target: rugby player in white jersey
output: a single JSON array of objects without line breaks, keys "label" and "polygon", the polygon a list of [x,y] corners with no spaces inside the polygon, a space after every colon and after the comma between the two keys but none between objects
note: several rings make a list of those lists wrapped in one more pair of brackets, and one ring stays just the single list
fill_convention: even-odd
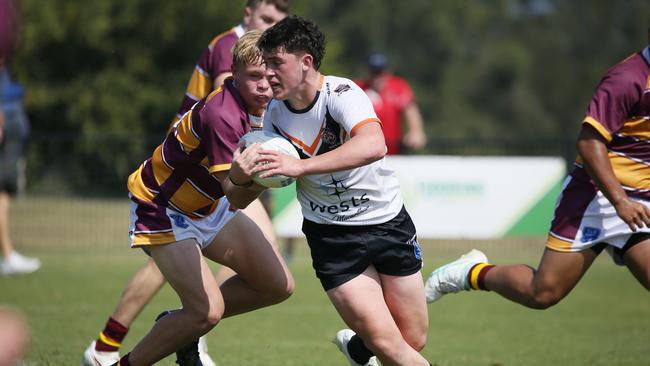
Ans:
[{"label": "rugby player in white jersey", "polygon": [[426,343],[428,318],[420,271],[422,263],[414,225],[404,207],[399,185],[393,172],[385,163],[386,146],[380,123],[366,94],[349,79],[321,75],[319,69],[325,50],[325,38],[313,22],[291,15],[265,31],[258,44],[263,53],[269,82],[276,100],[271,101],[265,114],[264,129],[276,132],[290,140],[300,153],[301,160],[273,151],[260,151],[259,166],[254,170],[264,172],[263,176],[282,174],[297,178],[297,194],[304,218],[303,229],[310,247],[314,268],[329,298],[349,328],[338,332],[334,341],[352,365],[377,365],[376,355],[383,365],[425,366],[430,364],[418,353]]}]

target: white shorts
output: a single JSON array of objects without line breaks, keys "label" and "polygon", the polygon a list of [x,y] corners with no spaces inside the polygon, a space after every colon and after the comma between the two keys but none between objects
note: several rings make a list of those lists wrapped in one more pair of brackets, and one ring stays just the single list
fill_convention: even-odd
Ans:
[{"label": "white shorts", "polygon": [[[602,243],[607,245],[607,250],[617,264],[622,264],[622,258],[615,255],[616,249],[623,249],[630,238],[634,233],[624,221],[618,216],[614,207],[604,195],[598,190],[590,197],[586,195],[573,195],[565,191],[559,198],[554,218],[547,242],[547,247],[560,252],[580,252]],[[650,233],[650,228],[644,226],[636,233]],[[637,202],[645,205],[650,209],[650,202],[632,198]]]},{"label": "white shorts", "polygon": [[169,244],[187,239],[195,239],[201,249],[205,248],[210,245],[215,237],[236,214],[238,210],[230,208],[230,204],[225,197],[221,198],[216,208],[210,215],[200,219],[193,219],[172,209],[142,202],[136,202],[132,196],[129,232],[131,247],[135,248]]}]

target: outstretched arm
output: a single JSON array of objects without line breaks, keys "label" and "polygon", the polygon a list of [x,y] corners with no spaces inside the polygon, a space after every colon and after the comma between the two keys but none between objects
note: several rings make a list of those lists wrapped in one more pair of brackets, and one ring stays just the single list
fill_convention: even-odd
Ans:
[{"label": "outstretched arm", "polygon": [[650,210],[644,205],[629,198],[616,177],[608,157],[608,151],[605,139],[592,126],[587,124],[583,124],[577,144],[578,151],[584,162],[584,165],[592,179],[605,196],[615,208],[619,217],[634,231],[645,226],[650,227]]}]

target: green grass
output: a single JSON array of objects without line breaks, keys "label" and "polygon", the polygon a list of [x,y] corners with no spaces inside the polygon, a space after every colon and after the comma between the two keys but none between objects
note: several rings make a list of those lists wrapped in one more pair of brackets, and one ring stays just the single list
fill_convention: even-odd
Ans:
[{"label": "green grass", "polygon": [[[650,352],[650,296],[625,269],[613,265],[604,254],[594,265],[574,291],[561,303],[547,311],[533,311],[504,300],[492,293],[465,293],[447,297],[429,307],[429,340],[423,353],[434,365],[541,365],[647,365]],[[140,251],[127,249],[128,204],[124,201],[79,201],[31,198],[17,202],[12,211],[14,236],[19,249],[42,260],[43,268],[33,275],[18,277],[0,277],[0,303],[21,309],[28,317],[32,333],[32,345],[27,365],[78,365],[83,350],[97,334],[112,311],[127,280],[146,259]],[[313,273],[305,246],[301,243],[290,267],[296,279],[296,292],[290,299],[279,305],[223,321],[208,336],[210,351],[221,366],[238,365],[317,366],[347,365],[330,339],[344,325],[328,301]],[[484,249],[494,263],[521,262],[536,266],[544,239],[535,239],[483,242],[433,241],[424,243],[425,273],[474,246]],[[123,347],[128,350],[147,332],[158,312],[180,305],[175,295],[167,285],[134,323]],[[160,365],[174,365],[173,360],[167,359]]]}]

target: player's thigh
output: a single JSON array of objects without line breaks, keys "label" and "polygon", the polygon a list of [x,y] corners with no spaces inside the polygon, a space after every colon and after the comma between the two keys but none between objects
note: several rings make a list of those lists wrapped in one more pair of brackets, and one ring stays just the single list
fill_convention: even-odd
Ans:
[{"label": "player's thigh", "polygon": [[150,253],[156,264],[174,290],[179,295],[183,308],[202,312],[223,312],[223,300],[220,293],[218,284],[214,278],[195,241],[188,239],[166,245],[156,246],[149,248]]},{"label": "player's thigh", "polygon": [[257,290],[263,290],[274,281],[279,281],[286,284],[293,281],[286,266],[277,248],[270,243],[257,224],[244,214],[238,212],[224,227],[217,235],[209,246],[203,250],[203,254],[207,257],[232,269],[252,287]]},{"label": "player's thigh", "polygon": [[647,234],[639,234],[644,235],[640,241],[626,251],[623,257],[625,264],[631,272],[646,289],[650,290],[650,236]]},{"label": "player's thigh", "polygon": [[420,271],[408,276],[393,276],[380,274],[384,299],[395,322],[406,340],[411,344],[423,347],[426,340],[426,335],[428,328],[428,316],[422,276]]},{"label": "player's thigh", "polygon": [[588,249],[578,252],[561,252],[546,248],[542,257],[536,273],[533,280],[534,289],[536,294],[542,294],[554,298],[561,299],[573,289],[589,268],[598,255],[598,252]]},{"label": "player's thigh", "polygon": [[259,198],[249,204],[242,212],[252,220],[262,231],[267,238],[273,245],[277,246],[277,240],[271,220],[267,211],[263,205]]},{"label": "player's thigh", "polygon": [[327,295],[346,324],[357,333],[367,342],[379,336],[399,336],[399,330],[384,299],[384,293],[382,289],[380,277],[374,267],[370,266],[361,274],[337,287],[327,291]]}]

